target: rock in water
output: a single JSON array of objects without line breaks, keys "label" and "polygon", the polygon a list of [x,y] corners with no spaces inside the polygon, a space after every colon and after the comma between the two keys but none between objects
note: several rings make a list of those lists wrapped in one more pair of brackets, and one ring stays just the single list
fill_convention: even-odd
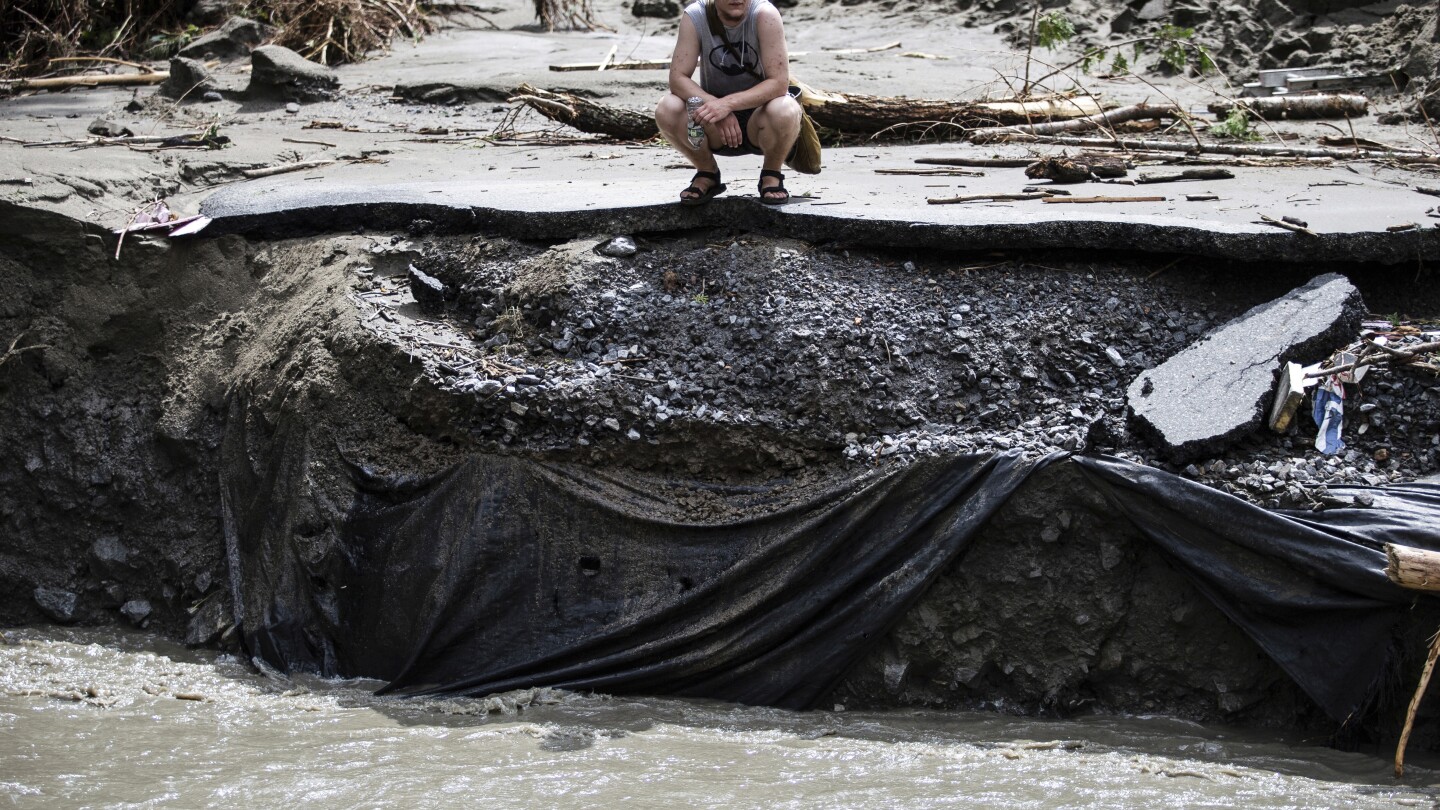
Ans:
[{"label": "rock in water", "polygon": [[120,609],[121,613],[133,624],[137,626],[142,626],[152,611],[152,607],[149,600],[131,600],[124,603]]},{"label": "rock in water", "polygon": [[323,100],[332,97],[339,83],[331,67],[307,60],[292,50],[276,45],[258,47],[251,53],[252,65],[250,82],[246,95],[258,98],[278,98],[289,101]]},{"label": "rock in water", "polygon": [[1216,452],[1259,426],[1279,368],[1289,360],[1314,362],[1352,340],[1358,332],[1364,309],[1358,290],[1343,276],[1328,273],[1278,299],[1256,307],[1216,329],[1159,366],[1137,376],[1127,390],[1127,403],[1133,426],[1172,462],[1181,463]]}]

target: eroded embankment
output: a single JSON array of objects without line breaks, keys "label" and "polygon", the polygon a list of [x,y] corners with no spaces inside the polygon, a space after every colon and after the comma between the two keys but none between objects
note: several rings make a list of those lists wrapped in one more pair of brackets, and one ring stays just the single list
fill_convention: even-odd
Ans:
[{"label": "eroded embankment", "polygon": [[[342,490],[347,458],[381,474],[432,474],[478,451],[573,463],[626,476],[682,478],[705,486],[820,481],[908,463],[916,456],[1002,449],[1108,451],[1143,460],[1147,452],[1125,430],[1123,388],[1135,371],[1170,356],[1214,325],[1304,280],[1297,271],[1210,273],[1190,263],[1156,266],[1113,261],[1045,265],[999,257],[869,254],[718,231],[658,238],[602,256],[603,237],[550,246],[491,237],[418,239],[345,236],[251,244],[234,236],[200,242],[129,241],[117,262],[111,241],[59,217],[9,207],[0,255],[10,287],[0,333],[34,347],[0,365],[4,532],[0,545],[0,621],[130,619],[198,643],[234,642],[227,561],[218,455],[226,434],[259,466],[277,446],[308,461],[286,484],[319,497]],[[1022,710],[1161,711],[1274,725],[1321,723],[1308,699],[1156,551],[1116,525],[1061,465],[1029,481],[950,570],[835,692],[851,705],[1002,705]],[[1325,482],[1405,480],[1434,470],[1435,398],[1422,380],[1401,376],[1385,381],[1396,415],[1357,438],[1355,455],[1331,464],[1306,453],[1307,436],[1260,437],[1195,473],[1258,502],[1307,503]],[[323,608],[325,561],[338,553],[335,527],[319,512],[282,525]],[[405,270],[412,262],[437,281],[427,312],[413,302]],[[745,518],[700,495],[680,506],[694,521]],[[1360,271],[1368,295],[1399,300],[1383,276]],[[1395,449],[1382,464],[1366,443]]]}]

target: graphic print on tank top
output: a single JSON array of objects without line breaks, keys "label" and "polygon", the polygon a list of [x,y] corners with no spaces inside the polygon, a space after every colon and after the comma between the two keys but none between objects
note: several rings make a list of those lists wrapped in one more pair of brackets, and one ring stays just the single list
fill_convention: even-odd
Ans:
[{"label": "graphic print on tank top", "polygon": [[[712,48],[708,57],[709,65],[724,75],[732,77],[758,74],[760,62],[758,52],[742,39],[740,42],[732,43],[728,50],[723,42]],[[741,58],[738,63],[732,51]]]}]

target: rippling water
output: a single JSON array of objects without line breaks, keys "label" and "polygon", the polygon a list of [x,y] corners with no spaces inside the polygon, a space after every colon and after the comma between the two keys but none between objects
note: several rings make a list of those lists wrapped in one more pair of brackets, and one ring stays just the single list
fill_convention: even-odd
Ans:
[{"label": "rippling water", "polygon": [[1095,718],[1067,721],[1037,721],[977,713],[828,711],[803,713],[694,701],[602,697],[533,690],[474,700],[424,700],[374,697],[375,682],[306,680],[256,673],[232,657],[188,651],[140,634],[43,628],[12,630],[0,651],[0,795],[18,807],[290,807],[304,802],[325,807],[766,807],[925,808],[1336,807],[1432,807],[1440,793],[1440,772],[1411,768],[1405,784],[1396,785],[1382,759],[1162,718]]}]

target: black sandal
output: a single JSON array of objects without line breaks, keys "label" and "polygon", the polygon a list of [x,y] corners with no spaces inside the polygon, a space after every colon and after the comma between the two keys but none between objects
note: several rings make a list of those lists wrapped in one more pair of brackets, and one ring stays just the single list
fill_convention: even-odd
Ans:
[{"label": "black sandal", "polygon": [[[774,170],[762,169],[760,173],[760,179],[758,187],[761,204],[772,205],[781,205],[790,201],[790,194],[784,186],[784,173]],[[763,179],[768,176],[778,178],[779,182],[775,185],[767,187],[763,183]],[[767,196],[767,194],[778,193],[783,193],[784,197]]]},{"label": "black sandal", "polygon": [[[708,203],[710,199],[726,191],[726,185],[721,182],[721,176],[719,172],[697,171],[691,181],[691,185],[682,191],[680,200],[681,204],[689,206],[698,206]],[[702,189],[694,184],[697,179],[710,179],[714,184],[707,189]],[[688,197],[683,195],[693,192],[699,196]]]}]

